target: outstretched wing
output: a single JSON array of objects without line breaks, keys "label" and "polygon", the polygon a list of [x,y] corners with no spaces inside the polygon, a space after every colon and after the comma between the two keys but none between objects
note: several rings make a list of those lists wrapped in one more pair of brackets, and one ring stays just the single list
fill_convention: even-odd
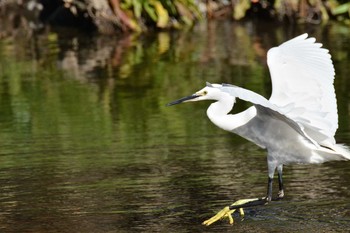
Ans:
[{"label": "outstretched wing", "polygon": [[284,114],[279,107],[273,104],[268,100],[264,97],[252,91],[243,88],[228,84],[221,84],[223,85],[215,84],[209,84],[213,87],[219,88],[223,92],[230,94],[234,98],[238,98],[245,101],[252,103],[259,112],[268,115],[272,118],[277,118],[287,124],[302,136],[314,145],[318,146],[318,143],[304,132],[304,128],[302,127],[295,121]]},{"label": "outstretched wing", "polygon": [[321,48],[322,44],[316,43],[314,38],[307,38],[308,34],[303,34],[280,45],[280,46],[273,48],[268,51],[267,59],[272,81],[272,94],[269,101],[277,106],[280,112],[298,123],[309,136],[320,144],[325,146],[335,144],[334,135],[338,127],[338,119],[336,99],[333,83],[335,72],[328,49]]}]

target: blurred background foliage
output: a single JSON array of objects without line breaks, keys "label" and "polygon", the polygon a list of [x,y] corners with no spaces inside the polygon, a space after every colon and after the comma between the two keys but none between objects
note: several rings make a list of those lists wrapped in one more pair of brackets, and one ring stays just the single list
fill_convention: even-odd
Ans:
[{"label": "blurred background foliage", "polygon": [[[0,39],[0,129],[1,152],[0,161],[1,198],[0,232],[13,232],[109,232],[120,228],[125,232],[138,232],[148,228],[150,232],[166,232],[177,227],[174,232],[202,232],[201,224],[192,224],[202,217],[195,213],[208,213],[243,193],[249,196],[264,192],[265,174],[265,153],[243,140],[219,129],[210,123],[205,115],[207,103],[171,108],[164,106],[169,101],[189,94],[204,85],[205,81],[232,83],[250,89],[267,97],[271,91],[271,82],[266,64],[266,50],[296,35],[307,32],[323,43],[331,52],[337,74],[335,82],[340,120],[337,141],[349,144],[350,120],[349,64],[350,58],[350,26],[333,21],[325,25],[315,25],[311,23],[283,24],[273,20],[244,20],[237,22],[230,20],[207,20],[202,23],[195,23],[191,30],[160,30],[154,33],[113,33],[119,30],[131,30],[117,18],[113,18],[116,23],[97,30],[113,35],[104,35],[63,27],[47,28],[44,23],[73,26],[80,29],[96,28],[94,21],[86,21],[91,13],[99,23],[98,12],[89,7],[89,13],[81,13],[85,4],[75,5],[72,1],[63,6],[52,0],[49,5],[27,4],[8,12],[10,5],[0,9],[3,16],[0,22],[0,32],[4,37]],[[280,219],[290,219],[289,226],[282,220],[283,230],[289,230],[300,224],[300,219],[313,220],[320,217],[322,223],[332,222],[325,231],[347,232],[348,228],[349,179],[339,179],[339,174],[350,178],[348,166],[339,164],[288,169],[287,177],[289,181],[291,200],[302,201],[306,199],[313,201],[301,209],[296,209],[294,204],[286,204]],[[120,10],[143,30],[151,31],[160,27],[150,18],[146,21],[141,10],[140,22],[134,18],[133,8],[120,2]],[[202,19],[232,17],[232,12],[223,7],[206,14],[200,13]],[[266,221],[255,221],[253,233],[258,231],[260,222],[269,226],[267,232],[276,231],[275,217],[268,217]],[[169,9],[162,5],[167,12],[169,27],[173,21],[185,29],[187,24],[179,19],[174,21]],[[331,208],[332,218],[314,213],[323,213],[324,208]],[[244,109],[248,106],[243,102],[237,102],[236,112]],[[245,13],[249,17],[260,16],[251,9]],[[311,228],[320,229],[324,226],[315,221]],[[311,174],[315,179],[311,184],[304,174]],[[220,200],[210,204],[202,205],[206,200]],[[50,5],[56,14],[44,11]],[[330,196],[335,197],[336,202],[327,202]],[[312,205],[313,212],[304,211]],[[179,226],[179,218],[186,222]],[[275,209],[268,211],[275,216]],[[311,232],[304,229],[299,232]]]},{"label": "blurred background foliage", "polygon": [[231,18],[235,20],[243,20],[249,18],[260,18],[268,20],[287,21],[293,23],[303,23],[320,24],[325,23],[331,19],[350,24],[350,3],[346,0],[230,0],[115,0],[31,0],[27,1],[3,0],[0,3],[0,24],[3,29],[0,33],[0,38],[18,29],[27,31],[44,28],[45,24],[76,27],[87,30],[96,30],[103,34],[113,34],[117,32],[134,31],[138,32],[156,29],[182,28],[192,26],[196,21],[204,19]]}]

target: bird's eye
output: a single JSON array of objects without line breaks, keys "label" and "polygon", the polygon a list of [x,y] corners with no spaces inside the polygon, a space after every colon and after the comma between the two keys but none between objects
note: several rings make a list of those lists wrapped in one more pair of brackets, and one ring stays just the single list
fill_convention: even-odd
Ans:
[{"label": "bird's eye", "polygon": [[207,95],[207,91],[203,91],[203,94],[206,95]]}]

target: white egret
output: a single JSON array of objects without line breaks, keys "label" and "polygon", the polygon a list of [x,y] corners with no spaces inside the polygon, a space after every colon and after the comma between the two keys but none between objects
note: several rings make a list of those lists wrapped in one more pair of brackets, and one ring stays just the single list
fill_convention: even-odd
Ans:
[{"label": "white egret", "polygon": [[[251,206],[266,204],[272,200],[272,182],[276,169],[278,173],[279,189],[278,198],[282,198],[284,194],[282,179],[282,171],[283,165],[298,163],[312,164],[335,160],[350,160],[350,151],[345,145],[337,144],[334,138],[335,133],[338,127],[338,119],[336,99],[333,83],[335,74],[330,53],[319,43],[315,43],[315,38],[309,38],[306,33],[269,50],[267,55],[267,59],[272,81],[272,96],[268,99],[249,90],[228,84],[210,84],[194,94],[169,103],[168,106],[191,101],[211,100],[216,101],[207,108],[207,116],[215,125],[227,131],[235,133],[267,150],[268,180],[267,196],[263,198],[245,199],[240,200],[225,208],[216,215],[202,224],[209,225],[223,217],[229,217],[231,225],[233,221],[232,214],[237,208],[244,215],[243,208]],[[235,103],[236,98],[253,103],[253,105],[244,111],[237,114],[229,114]]]}]

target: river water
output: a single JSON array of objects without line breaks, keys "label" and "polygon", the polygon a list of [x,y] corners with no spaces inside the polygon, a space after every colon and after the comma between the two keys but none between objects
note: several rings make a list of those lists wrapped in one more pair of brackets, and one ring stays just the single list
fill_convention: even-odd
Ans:
[{"label": "river water", "polygon": [[[306,25],[292,26],[247,22],[238,24],[228,21],[218,21],[207,24],[199,24],[192,29],[173,32],[163,32],[117,37],[96,35],[58,28],[32,35],[17,35],[0,40],[0,232],[302,232],[348,232],[350,225],[350,162],[332,162],[319,165],[294,165],[285,167],[285,199],[265,206],[247,209],[244,222],[237,215],[235,225],[230,226],[227,221],[220,221],[209,227],[202,226],[201,222],[237,199],[260,197],[265,194],[267,181],[266,152],[246,140],[217,128],[204,115],[209,102],[166,107],[166,103],[201,89],[207,81],[214,83],[230,83],[250,89],[267,97],[271,92],[271,84],[266,64],[266,53],[268,49],[304,32],[316,37],[332,54],[337,75],[335,82],[339,114],[339,127],[336,136],[338,142],[350,145],[350,65],[350,30],[348,26],[332,24],[323,27]],[[234,111],[240,111],[250,106],[243,102],[238,102]]]}]

